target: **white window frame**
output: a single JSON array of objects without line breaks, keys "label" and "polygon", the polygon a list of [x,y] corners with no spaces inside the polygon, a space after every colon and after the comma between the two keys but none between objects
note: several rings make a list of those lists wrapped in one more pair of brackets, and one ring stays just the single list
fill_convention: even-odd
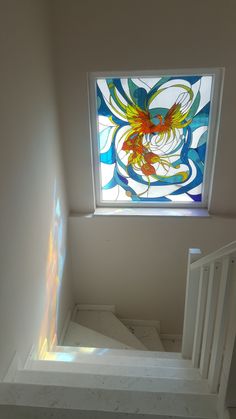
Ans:
[{"label": "white window frame", "polygon": [[[223,88],[224,72],[224,68],[196,68],[194,69],[161,70],[143,71],[97,72],[88,73],[90,119],[91,133],[91,147],[92,151],[94,191],[95,208],[187,208],[207,208],[211,197],[216,152],[218,136]],[[209,118],[209,122],[207,146],[202,189],[202,202],[150,202],[116,201],[105,201],[101,199],[101,179],[98,140],[98,131],[96,89],[96,81],[100,78],[113,78],[154,77],[161,77],[166,76],[185,76],[189,75],[208,76],[213,76],[213,81],[211,95],[211,106]]]}]

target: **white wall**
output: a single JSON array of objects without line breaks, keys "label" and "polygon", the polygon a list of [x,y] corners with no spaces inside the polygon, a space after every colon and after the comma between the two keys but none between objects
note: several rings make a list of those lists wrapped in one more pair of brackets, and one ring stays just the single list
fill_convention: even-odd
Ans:
[{"label": "white wall", "polygon": [[[1,213],[0,224],[0,272],[0,378],[4,375],[15,352],[18,351],[23,361],[33,343],[37,344],[38,337],[45,307],[48,251],[49,236],[53,212],[54,188],[55,182],[62,207],[64,223],[66,223],[67,207],[63,179],[57,117],[55,110],[54,90],[51,65],[47,10],[45,0],[1,0],[0,5],[0,126],[0,209]],[[59,329],[68,309],[73,304],[69,282],[64,274],[62,289],[62,308]]]},{"label": "white wall", "polygon": [[189,247],[200,247],[203,252],[212,251],[232,240],[235,239],[236,220],[213,217],[209,219],[178,219],[166,217],[162,218],[150,219],[143,217],[131,219],[130,217],[96,217],[92,218],[80,217],[71,217],[69,223],[71,242],[73,276],[75,283],[75,293],[80,303],[101,304],[115,304],[119,315],[124,318],[156,319],[161,320],[162,333],[182,333],[182,327],[185,293],[187,253]]},{"label": "white wall", "polygon": [[60,99],[61,115],[64,134],[64,148],[70,209],[76,212],[88,212],[93,210],[93,196],[91,176],[87,82],[87,72],[96,71],[162,69],[214,67],[226,67],[222,115],[211,206],[211,212],[236,215],[236,197],[232,190],[236,172],[235,158],[236,150],[235,134],[233,129],[235,120],[234,101],[236,90],[235,76],[236,70],[236,57],[234,53],[236,37],[235,30],[235,0],[220,1],[210,0],[196,2],[192,0],[171,0],[167,2],[159,0],[149,0],[144,4],[142,0],[120,0],[119,2],[107,0],[80,2],[76,0],[53,0],[53,13],[56,69]]},{"label": "white wall", "polygon": [[115,303],[120,314],[138,318],[156,317],[162,321],[163,332],[181,332],[185,289],[186,254],[189,247],[200,246],[207,252],[236,238],[235,220],[226,218],[236,215],[236,197],[235,190],[236,168],[235,162],[236,144],[234,131],[236,86],[235,79],[236,70],[235,41],[235,2],[230,0],[224,2],[211,0],[197,2],[192,0],[169,1],[151,0],[144,2],[140,0],[122,0],[118,2],[107,0],[79,2],[75,0],[54,0],[52,10],[54,29],[54,55],[64,141],[64,149],[70,210],[74,213],[91,213],[94,207],[92,181],[88,108],[87,71],[131,70],[198,67],[226,67],[226,73],[222,112],[212,198],[210,205],[211,212],[223,217],[210,219],[148,218],[80,218],[71,220],[71,246],[73,253],[73,274],[77,301],[89,303]]}]

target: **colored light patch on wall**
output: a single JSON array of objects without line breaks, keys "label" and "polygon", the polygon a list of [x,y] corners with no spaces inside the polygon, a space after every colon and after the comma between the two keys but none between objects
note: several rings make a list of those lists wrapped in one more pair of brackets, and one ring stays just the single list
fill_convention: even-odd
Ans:
[{"label": "colored light patch on wall", "polygon": [[97,130],[100,166],[97,170],[97,177],[100,177],[100,190],[101,202],[140,203],[185,203],[202,202],[202,197],[208,138],[213,79],[213,75],[177,76],[128,78],[100,78],[96,79],[97,109]]},{"label": "colored light patch on wall", "polygon": [[57,331],[59,311],[59,301],[64,268],[65,256],[65,244],[63,219],[61,205],[56,186],[55,185],[54,195],[53,212],[51,226],[49,236],[46,275],[45,302],[44,314],[41,326],[40,335],[38,343],[38,349],[37,354],[39,358],[45,358],[45,354],[50,351],[53,346],[57,344]]}]

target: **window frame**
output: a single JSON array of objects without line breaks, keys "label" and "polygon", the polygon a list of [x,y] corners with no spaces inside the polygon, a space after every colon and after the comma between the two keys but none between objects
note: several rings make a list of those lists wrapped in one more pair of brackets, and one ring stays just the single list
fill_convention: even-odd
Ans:
[{"label": "window frame", "polygon": [[[92,163],[92,171],[95,208],[175,208],[208,208],[209,202],[211,198],[214,172],[215,160],[219,129],[220,117],[223,89],[224,68],[190,68],[188,69],[162,70],[126,71],[94,72],[88,73],[89,104],[90,118],[90,136]],[[105,201],[101,199],[101,177],[99,153],[98,124],[97,102],[96,95],[96,81],[100,78],[115,78],[154,77],[168,76],[185,76],[189,75],[208,76],[213,76],[211,96],[211,107],[209,117],[208,136],[202,188],[202,202],[148,202],[118,201]]]}]

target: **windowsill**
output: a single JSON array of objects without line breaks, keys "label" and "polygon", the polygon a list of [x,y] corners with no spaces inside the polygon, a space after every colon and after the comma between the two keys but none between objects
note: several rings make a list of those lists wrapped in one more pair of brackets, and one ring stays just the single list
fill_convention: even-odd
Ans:
[{"label": "windowsill", "polygon": [[211,217],[207,209],[203,208],[116,208],[114,207],[108,208],[103,207],[95,209],[94,214],[89,215],[92,216],[145,216],[164,217],[162,216],[175,217]]}]

